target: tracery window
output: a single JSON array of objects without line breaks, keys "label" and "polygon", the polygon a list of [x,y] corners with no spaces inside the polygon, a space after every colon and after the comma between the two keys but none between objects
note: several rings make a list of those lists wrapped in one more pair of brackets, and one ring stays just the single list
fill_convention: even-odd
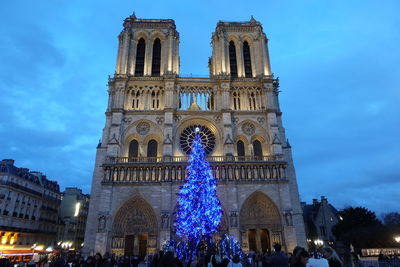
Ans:
[{"label": "tracery window", "polygon": [[230,66],[231,78],[236,78],[238,77],[237,66],[236,49],[235,45],[233,41],[230,41],[229,46],[229,52]]},{"label": "tracery window", "polygon": [[132,92],[132,108],[135,109],[139,109],[139,108],[140,92],[138,91],[136,92]]},{"label": "tracery window", "polygon": [[241,108],[240,97],[240,93],[238,92],[233,92],[233,98],[234,110],[240,110]]},{"label": "tracery window", "polygon": [[148,142],[147,149],[147,157],[157,157],[157,150],[158,144],[156,140],[152,139]]},{"label": "tracery window", "polygon": [[160,105],[160,100],[159,98],[160,92],[157,92],[153,91],[151,95],[152,107],[152,109],[159,109]]},{"label": "tracery window", "polygon": [[128,156],[130,158],[134,158],[138,157],[138,142],[137,140],[133,140],[129,143],[129,147]]},{"label": "tracery window", "polygon": [[138,42],[137,46],[136,59],[135,72],[135,76],[139,76],[140,77],[144,76],[144,72],[145,54],[145,45],[146,47],[145,41],[142,37]]},{"label": "tracery window", "polygon": [[254,157],[257,159],[261,159],[263,155],[262,150],[262,146],[260,141],[258,140],[254,140],[253,143],[253,149]]},{"label": "tracery window", "polygon": [[248,94],[249,98],[249,109],[251,110],[255,110],[257,109],[256,104],[256,99],[255,94],[256,93],[252,92]]},{"label": "tracery window", "polygon": [[188,127],[181,133],[180,140],[180,144],[181,148],[186,154],[190,154],[193,141],[196,134],[196,128],[198,128],[198,132],[200,136],[201,141],[205,149],[206,154],[208,155],[212,152],[214,148],[216,143],[215,136],[210,129],[205,126],[199,125],[192,125]]},{"label": "tracery window", "polygon": [[244,159],[245,154],[245,150],[244,143],[243,141],[239,140],[236,145],[237,145],[237,154],[239,158],[239,160],[242,159]]},{"label": "tracery window", "polygon": [[249,45],[247,41],[244,41],[243,44],[243,57],[244,61],[245,75],[246,78],[251,78],[252,76],[251,60],[250,49]]},{"label": "tracery window", "polygon": [[161,42],[159,38],[155,39],[153,46],[152,67],[152,74],[151,76],[159,77],[160,75],[161,57]]}]

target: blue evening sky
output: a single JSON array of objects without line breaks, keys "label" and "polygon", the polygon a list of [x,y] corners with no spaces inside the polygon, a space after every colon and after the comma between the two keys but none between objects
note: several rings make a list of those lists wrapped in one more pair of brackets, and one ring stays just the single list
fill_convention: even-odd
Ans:
[{"label": "blue evening sky", "polygon": [[44,172],[50,179],[57,180],[63,189],[68,186],[77,186],[89,193],[97,143],[101,135],[104,124],[107,99],[107,76],[114,73],[118,34],[122,28],[122,21],[134,11],[139,18],[170,18],[175,20],[180,38],[181,74],[208,75],[207,61],[211,53],[210,38],[218,20],[233,21],[248,21],[252,15],[261,22],[268,37],[272,69],[281,82],[280,100],[286,132],[292,146],[301,199],[308,202],[323,195],[339,209],[349,205],[362,205],[379,213],[399,210],[400,196],[400,89],[400,15],[400,1],[339,0],[335,1],[312,0],[294,1],[126,1],[2,0],[0,8],[0,158],[14,158],[17,166]]}]

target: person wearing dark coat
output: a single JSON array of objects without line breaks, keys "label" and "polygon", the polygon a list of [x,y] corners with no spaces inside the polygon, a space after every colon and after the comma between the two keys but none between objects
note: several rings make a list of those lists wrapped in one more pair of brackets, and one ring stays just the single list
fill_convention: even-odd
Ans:
[{"label": "person wearing dark coat", "polygon": [[281,250],[281,245],[278,243],[277,242],[274,246],[275,252],[276,253],[272,254],[268,261],[269,262],[271,267],[287,267],[289,262],[288,256],[284,253]]},{"label": "person wearing dark coat", "polygon": [[290,267],[306,267],[308,260],[310,257],[309,253],[302,247],[298,247],[297,245],[293,251],[293,255],[292,255],[290,263]]}]

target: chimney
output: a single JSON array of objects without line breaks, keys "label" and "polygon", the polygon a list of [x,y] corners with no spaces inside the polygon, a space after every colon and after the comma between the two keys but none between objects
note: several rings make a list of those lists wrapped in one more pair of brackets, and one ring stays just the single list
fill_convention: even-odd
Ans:
[{"label": "chimney", "polygon": [[314,198],[316,199],[313,199],[313,205],[317,205],[318,203],[318,199]]},{"label": "chimney", "polygon": [[13,166],[15,161],[12,159],[4,159],[0,162],[3,164],[9,166]]},{"label": "chimney", "polygon": [[325,196],[321,196],[321,203],[327,203],[327,198]]}]

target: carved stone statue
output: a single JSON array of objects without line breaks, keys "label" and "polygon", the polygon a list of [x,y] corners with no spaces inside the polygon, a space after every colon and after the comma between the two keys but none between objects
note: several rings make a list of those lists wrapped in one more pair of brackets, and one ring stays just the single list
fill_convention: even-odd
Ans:
[{"label": "carved stone statue", "polygon": [[106,216],[101,216],[98,221],[98,231],[101,232],[105,231],[106,227],[106,223],[107,221]]},{"label": "carved stone statue", "polygon": [[169,214],[163,214],[161,219],[162,223],[162,229],[168,229],[169,227]]},{"label": "carved stone statue", "polygon": [[238,213],[236,212],[231,212],[230,217],[230,223],[231,227],[238,227]]}]

